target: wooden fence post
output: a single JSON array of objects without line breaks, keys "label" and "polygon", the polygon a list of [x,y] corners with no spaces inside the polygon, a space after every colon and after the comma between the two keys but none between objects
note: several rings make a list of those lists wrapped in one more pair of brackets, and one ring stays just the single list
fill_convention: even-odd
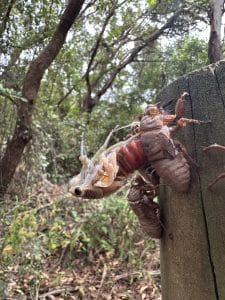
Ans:
[{"label": "wooden fence post", "polygon": [[189,125],[178,133],[178,139],[183,143],[198,166],[191,165],[192,177],[190,191],[186,194],[178,194],[166,186],[161,189],[160,202],[165,230],[161,243],[162,300],[204,300],[225,299],[225,178],[217,183],[211,190],[207,189],[208,184],[220,173],[224,171],[225,161],[225,153],[213,151],[209,153],[203,152],[203,148],[214,143],[225,145],[225,60],[213,65],[183,76],[164,89],[157,98],[163,102],[166,109],[171,109],[182,92],[186,91],[191,95],[186,107],[185,116],[200,120],[211,120],[210,124],[194,125]]}]

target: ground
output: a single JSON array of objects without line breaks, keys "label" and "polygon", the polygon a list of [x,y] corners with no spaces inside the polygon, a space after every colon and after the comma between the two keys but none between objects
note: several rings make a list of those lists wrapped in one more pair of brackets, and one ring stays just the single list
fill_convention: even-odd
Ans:
[{"label": "ground", "polygon": [[[12,201],[10,197],[2,206],[0,212],[2,221],[0,235],[1,246],[0,291],[0,299],[19,300],[30,299],[34,300],[43,299],[50,300],[59,299],[97,299],[108,300],[115,299],[160,300],[159,242],[148,238],[142,233],[135,217],[128,207],[123,195],[99,202],[77,204],[53,185],[55,194],[39,187],[39,192],[31,191],[29,197]],[[63,194],[63,198],[58,196]]]}]

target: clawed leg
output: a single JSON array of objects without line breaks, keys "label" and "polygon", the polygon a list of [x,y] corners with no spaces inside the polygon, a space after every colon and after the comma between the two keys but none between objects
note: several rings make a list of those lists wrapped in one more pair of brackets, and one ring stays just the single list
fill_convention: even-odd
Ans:
[{"label": "clawed leg", "polygon": [[224,172],[220,174],[208,185],[208,189],[211,189],[214,184],[215,184],[221,179],[225,178],[225,172]]},{"label": "clawed leg", "polygon": [[170,127],[170,132],[172,133],[181,128],[189,124],[203,124],[211,122],[209,121],[202,121],[194,119],[185,118],[183,117],[185,109],[185,103],[189,94],[186,92],[185,91],[177,101],[175,108],[175,115],[165,115],[164,118],[164,123],[169,125],[171,122],[175,122],[177,124],[173,125],[173,123]]},{"label": "clawed leg", "polygon": [[176,125],[170,127],[170,132],[171,134],[178,130],[179,129],[184,127],[188,125],[189,124],[199,124],[197,125],[210,123],[212,122],[208,120],[206,121],[199,120],[193,119],[183,118],[183,117],[179,119],[178,118]]},{"label": "clawed leg", "polygon": [[175,114],[177,118],[178,119],[179,119],[183,116],[185,108],[185,104],[187,99],[189,95],[187,92],[184,92],[178,100],[177,100],[175,108]]},{"label": "clawed leg", "polygon": [[183,118],[183,117],[179,119],[178,122],[178,126],[183,127],[189,124],[206,124],[212,122],[208,120],[206,121],[199,120],[193,119]]},{"label": "clawed leg", "polygon": [[225,152],[225,146],[220,145],[215,143],[216,144],[213,144],[207,147],[203,148],[204,149],[202,150],[207,152],[209,150],[217,150]]},{"label": "clawed leg", "polygon": [[[206,151],[213,150],[218,150],[224,152],[225,152],[225,146],[221,145],[214,143],[216,144],[213,144],[209,146],[204,148],[203,151],[208,152]],[[225,178],[225,172],[224,172],[220,174],[208,185],[209,190],[210,189],[211,189],[213,185],[214,185],[220,180],[224,178]]]}]

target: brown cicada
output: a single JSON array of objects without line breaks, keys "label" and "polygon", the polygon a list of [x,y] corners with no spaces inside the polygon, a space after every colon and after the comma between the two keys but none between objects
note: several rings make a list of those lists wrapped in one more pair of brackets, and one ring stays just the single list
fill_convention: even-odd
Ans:
[{"label": "brown cicada", "polygon": [[72,179],[69,184],[69,188],[71,193],[79,197],[92,199],[105,197],[114,192],[125,185],[128,177],[138,170],[139,174],[132,182],[131,188],[128,195],[128,200],[131,207],[137,216],[144,231],[153,237],[160,238],[162,233],[162,228],[161,224],[158,204],[152,200],[158,195],[159,182],[161,177],[172,189],[178,192],[187,192],[190,184],[190,168],[187,159],[187,154],[185,149],[179,142],[174,140],[172,136],[175,131],[190,123],[194,123],[199,124],[201,121],[191,119],[183,118],[184,109],[187,93],[183,93],[177,102],[175,109],[175,114],[166,114],[164,110],[157,105],[150,104],[146,109],[136,126],[136,133],[128,139],[107,148],[108,142],[112,133],[108,137],[105,143],[97,152],[92,159],[88,159],[86,155],[81,155],[80,159],[83,165],[81,173]]}]

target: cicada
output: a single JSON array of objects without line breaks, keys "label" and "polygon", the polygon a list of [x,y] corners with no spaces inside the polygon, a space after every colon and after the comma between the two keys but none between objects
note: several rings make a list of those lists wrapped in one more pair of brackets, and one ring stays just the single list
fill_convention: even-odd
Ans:
[{"label": "cicada", "polygon": [[88,157],[82,153],[80,159],[83,165],[81,172],[70,181],[69,186],[70,192],[76,196],[91,199],[102,198],[115,192],[126,184],[127,180],[137,172],[139,173],[138,177],[133,181],[128,197],[129,204],[137,216],[145,232],[154,237],[161,237],[162,230],[158,203],[152,201],[158,194],[158,188],[160,184],[160,178],[175,191],[180,192],[187,192],[190,184],[190,169],[187,152],[184,146],[173,138],[173,133],[177,130],[191,123],[198,124],[204,122],[199,120],[184,118],[183,116],[186,98],[188,97],[188,93],[183,93],[176,103],[175,114],[168,114],[157,104],[151,104],[146,108],[139,121],[135,122],[135,133],[129,138],[125,140],[108,147],[111,136],[116,130],[112,130],[101,148],[97,152],[92,159],[88,159]]}]

